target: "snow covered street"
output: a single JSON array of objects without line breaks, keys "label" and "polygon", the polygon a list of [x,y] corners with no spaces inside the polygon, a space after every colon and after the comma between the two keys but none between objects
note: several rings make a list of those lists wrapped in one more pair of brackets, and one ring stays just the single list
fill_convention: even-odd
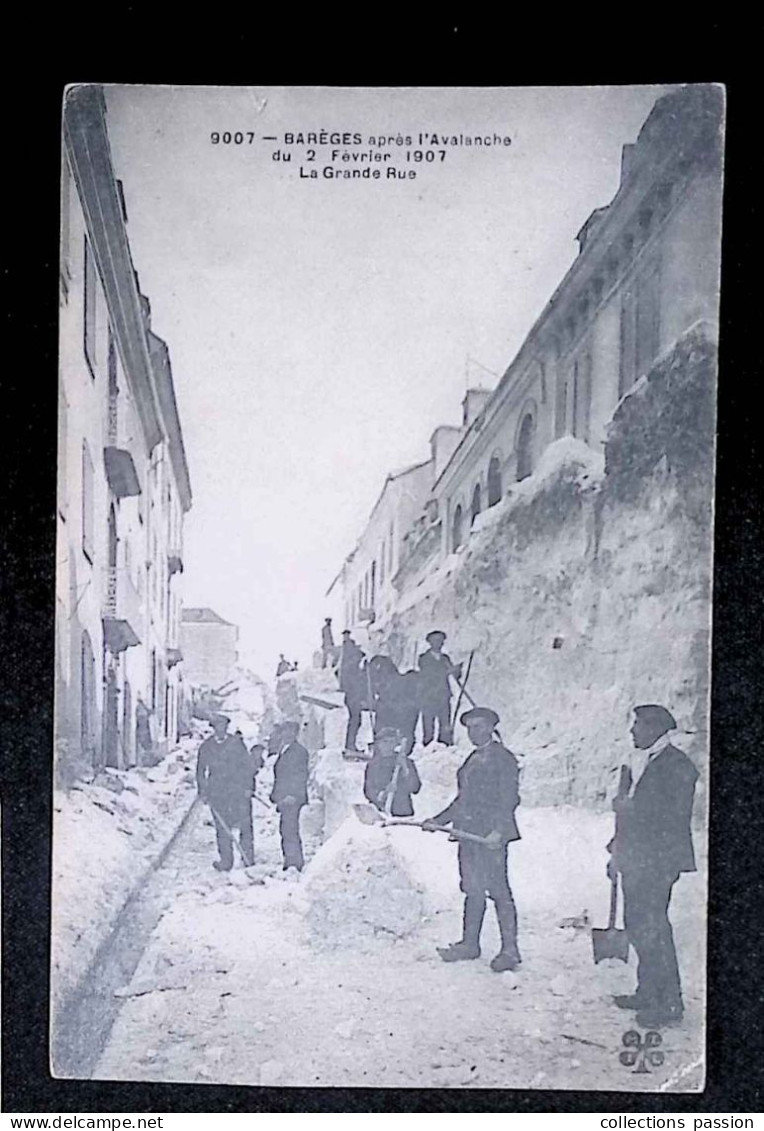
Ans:
[{"label": "snow covered street", "polygon": [[[703,940],[692,934],[693,905],[703,897],[702,875],[681,877],[672,907],[688,1008],[682,1026],[663,1031],[664,1064],[641,1074],[619,1063],[622,1036],[634,1018],[614,1007],[610,995],[633,990],[634,962],[593,964],[589,925],[606,925],[608,889],[604,870],[611,817],[569,808],[520,810],[523,839],[510,849],[510,876],[518,908],[523,965],[517,974],[492,974],[487,963],[498,948],[498,932],[489,906],[480,960],[452,965],[441,963],[434,946],[460,937],[460,899],[454,846],[446,837],[403,828],[366,828],[351,815],[322,846],[318,837],[305,836],[308,865],[300,877],[281,873],[276,819],[255,803],[256,868],[265,883],[251,883],[239,865],[227,876],[213,871],[214,831],[201,807],[154,880],[165,888],[165,910],[128,985],[116,990],[120,1011],[94,1073],[94,1078],[314,1086],[617,1088],[627,1090],[685,1089],[702,1087]],[[421,758],[423,777],[439,778],[436,751]],[[362,777],[362,766],[348,766],[348,775]]]}]

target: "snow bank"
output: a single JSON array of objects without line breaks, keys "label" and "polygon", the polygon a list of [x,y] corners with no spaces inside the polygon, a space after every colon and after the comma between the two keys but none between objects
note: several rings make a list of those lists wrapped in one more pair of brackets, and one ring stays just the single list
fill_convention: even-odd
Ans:
[{"label": "snow bank", "polygon": [[179,749],[169,754],[159,765],[149,769],[105,770],[90,784],[79,783],[68,792],[57,792],[54,800],[52,906],[52,993],[54,1004],[60,1004],[83,977],[101,943],[105,940],[131,891],[156,860],[186,814],[196,794],[194,770],[198,740],[184,739]]},{"label": "snow bank", "polygon": [[[365,826],[350,816],[336,833],[320,848],[307,868],[301,895],[306,905],[306,922],[315,946],[331,948],[362,948],[382,935],[400,939],[411,935],[420,925],[424,912],[424,889],[416,884],[391,830]],[[408,834],[414,830],[399,830]]]}]

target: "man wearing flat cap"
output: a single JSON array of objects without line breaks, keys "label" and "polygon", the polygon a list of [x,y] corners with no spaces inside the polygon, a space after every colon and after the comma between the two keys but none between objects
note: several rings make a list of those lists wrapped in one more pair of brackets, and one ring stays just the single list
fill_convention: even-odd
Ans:
[{"label": "man wearing flat cap", "polygon": [[382,727],[374,738],[373,755],[365,770],[364,781],[364,793],[368,800],[381,811],[388,811],[393,817],[410,817],[414,815],[412,796],[421,790],[421,781],[415,765],[409,756],[406,740],[396,728]]},{"label": "man wearing flat cap", "polygon": [[497,972],[517,969],[521,960],[517,942],[517,919],[515,906],[507,875],[507,848],[509,843],[521,839],[514,815],[519,802],[519,772],[516,757],[493,736],[500,717],[491,708],[477,707],[462,714],[459,722],[465,725],[474,748],[457,773],[458,794],[451,804],[424,824],[425,829],[450,824],[453,829],[476,834],[488,842],[460,841],[458,848],[460,887],[465,896],[463,916],[463,934],[461,940],[449,947],[437,948],[441,958],[447,962],[475,959],[480,956],[480,935],[486,909],[486,896],[494,902],[501,938],[501,950],[491,962],[491,969]]},{"label": "man wearing flat cap", "polygon": [[449,746],[452,742],[451,711],[451,698],[452,694],[450,680],[452,675],[458,679],[461,674],[461,665],[453,664],[449,656],[442,651],[446,636],[441,630],[432,630],[425,638],[430,648],[419,657],[418,664],[420,676],[419,687],[422,723],[422,743],[426,746],[431,744],[435,736],[435,722],[438,722],[438,741]]},{"label": "man wearing flat cap", "polygon": [[677,722],[667,709],[654,703],[636,706],[631,733],[636,754],[634,778],[636,782],[631,797],[617,799],[613,804],[618,816],[618,832],[607,848],[612,853],[607,875],[621,874],[624,900],[624,922],[630,942],[638,956],[637,988],[635,993],[614,998],[620,1008],[637,1010],[636,1023],[644,1028],[658,1028],[682,1019],[683,1003],[674,937],[668,913],[673,886],[681,873],[696,871],[691,831],[691,819],[698,772],[689,758],[672,743]]},{"label": "man wearing flat cap", "polygon": [[209,804],[215,826],[219,858],[212,866],[219,871],[230,871],[233,865],[233,844],[231,830],[239,829],[242,854],[246,865],[254,863],[254,844],[251,800],[254,788],[255,763],[242,738],[228,733],[229,717],[218,713],[212,719],[213,734],[203,742],[199,748],[196,777],[199,796]]}]

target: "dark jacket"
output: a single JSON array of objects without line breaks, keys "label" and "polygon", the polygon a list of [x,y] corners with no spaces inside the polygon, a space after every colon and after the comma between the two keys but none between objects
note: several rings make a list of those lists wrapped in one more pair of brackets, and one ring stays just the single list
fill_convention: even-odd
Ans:
[{"label": "dark jacket", "polygon": [[[396,757],[382,757],[376,752],[366,767],[364,778],[364,795],[379,809],[384,809],[384,800],[380,802],[380,793],[387,790],[392,780],[397,761]],[[415,764],[407,757],[400,760],[401,765],[392,802],[391,812],[393,816],[400,817],[412,816],[414,812],[411,796],[421,790],[421,781]]]},{"label": "dark jacket", "polygon": [[473,751],[457,772],[458,793],[454,801],[432,820],[441,824],[452,823],[454,828],[484,836],[495,830],[500,832],[507,843],[521,838],[515,819],[515,811],[519,803],[519,768],[514,754],[495,740]]},{"label": "dark jacket", "polygon": [[458,677],[461,670],[461,665],[455,665],[447,654],[442,652],[438,653],[429,650],[419,656],[418,664],[420,675],[420,694],[423,702],[429,702],[451,697],[452,692],[449,678],[452,674]]},{"label": "dark jacket", "polygon": [[334,643],[333,634],[331,626],[326,624],[322,627],[321,634],[322,648],[327,649],[334,647]]},{"label": "dark jacket", "polygon": [[650,760],[635,786],[630,804],[619,814],[618,832],[614,845],[621,871],[652,870],[667,874],[696,871],[696,865],[691,832],[691,821],[695,788],[699,774],[690,759],[676,747],[669,745]]},{"label": "dark jacket", "polygon": [[339,667],[339,685],[341,690],[353,698],[363,699],[366,694],[367,690],[367,676],[365,670],[361,666],[364,654],[358,645],[353,642],[344,642],[341,647],[341,653]]},{"label": "dark jacket", "polygon": [[298,742],[292,742],[279,753],[274,766],[274,782],[270,798],[273,803],[277,805],[287,796],[294,796],[299,806],[307,803],[307,786],[309,766],[309,757],[307,749]]},{"label": "dark jacket", "polygon": [[403,735],[413,739],[420,710],[419,685],[419,673],[413,671],[400,674],[396,673],[386,681],[375,697],[375,733],[386,727],[395,728]]},{"label": "dark jacket", "polygon": [[240,737],[228,734],[221,744],[212,736],[205,740],[199,748],[196,777],[198,787],[214,808],[230,809],[250,798],[253,791],[255,767],[253,758]]}]

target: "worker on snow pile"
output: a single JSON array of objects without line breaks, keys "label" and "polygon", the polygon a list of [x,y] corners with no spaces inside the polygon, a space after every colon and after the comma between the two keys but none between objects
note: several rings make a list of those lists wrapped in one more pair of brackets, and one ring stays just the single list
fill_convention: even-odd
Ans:
[{"label": "worker on snow pile", "polygon": [[232,830],[239,829],[242,854],[246,866],[254,863],[254,846],[252,812],[252,795],[254,787],[253,759],[241,738],[228,733],[229,718],[217,713],[212,719],[213,734],[202,743],[199,749],[196,775],[199,797],[209,804],[215,826],[219,858],[212,866],[219,871],[230,871],[233,865],[233,849]]},{"label": "worker on snow pile", "polygon": [[641,1028],[655,1029],[680,1020],[684,1012],[673,931],[667,914],[673,887],[680,874],[697,870],[690,827],[698,772],[689,758],[672,743],[677,724],[668,709],[652,703],[635,707],[631,736],[637,754],[632,771],[636,783],[631,797],[616,799],[612,804],[618,815],[618,834],[607,846],[612,855],[607,868],[611,880],[620,872],[624,899],[624,921],[628,937],[638,956],[637,988],[634,994],[615,997],[618,1007],[637,1010],[636,1021]]},{"label": "worker on snow pile", "polygon": [[426,652],[419,656],[420,685],[419,690],[421,701],[422,729],[422,743],[426,746],[433,742],[435,731],[435,721],[438,721],[438,742],[449,746],[452,742],[451,711],[451,692],[450,678],[453,674],[457,679],[461,677],[461,664],[453,664],[449,656],[441,651],[447,635],[439,630],[433,630],[425,638],[430,647]]},{"label": "worker on snow pile", "polygon": [[321,632],[322,669],[326,668],[328,663],[333,662],[335,650],[331,618],[326,618]]},{"label": "worker on snow pile", "polygon": [[515,756],[493,737],[500,717],[491,708],[477,707],[462,713],[460,721],[465,725],[474,748],[457,773],[458,793],[452,804],[422,825],[429,832],[437,825],[452,825],[453,829],[475,834],[486,839],[488,844],[460,841],[458,847],[460,887],[465,896],[462,940],[437,950],[445,962],[473,959],[480,957],[480,935],[486,908],[486,896],[494,902],[501,938],[501,950],[491,962],[491,969],[496,972],[516,969],[521,961],[517,943],[517,919],[515,906],[507,875],[507,843],[521,839],[514,815],[519,802],[518,784],[519,772]]},{"label": "worker on snow pile", "polygon": [[349,630],[344,630],[342,634],[341,654],[339,668],[339,685],[345,696],[348,718],[345,742],[345,752],[353,754],[358,753],[356,742],[361,723],[362,711],[367,694],[366,690],[367,676],[363,666],[364,653],[352,638]]},{"label": "worker on snow pile", "polygon": [[278,678],[282,675],[292,670],[290,664],[286,659],[283,653],[279,657],[279,661],[276,670],[276,678]]},{"label": "worker on snow pile", "polygon": [[300,872],[305,864],[299,826],[301,809],[308,802],[307,789],[309,759],[308,750],[297,741],[300,730],[300,722],[289,720],[280,725],[280,747],[274,768],[274,783],[270,798],[280,814],[280,832],[283,860],[283,871],[293,866]]},{"label": "worker on snow pile", "polygon": [[396,817],[409,817],[414,815],[412,796],[421,790],[421,782],[417,769],[404,747],[402,737],[397,729],[387,727],[378,731],[374,740],[373,755],[365,770],[364,781],[364,796],[380,810]]}]

